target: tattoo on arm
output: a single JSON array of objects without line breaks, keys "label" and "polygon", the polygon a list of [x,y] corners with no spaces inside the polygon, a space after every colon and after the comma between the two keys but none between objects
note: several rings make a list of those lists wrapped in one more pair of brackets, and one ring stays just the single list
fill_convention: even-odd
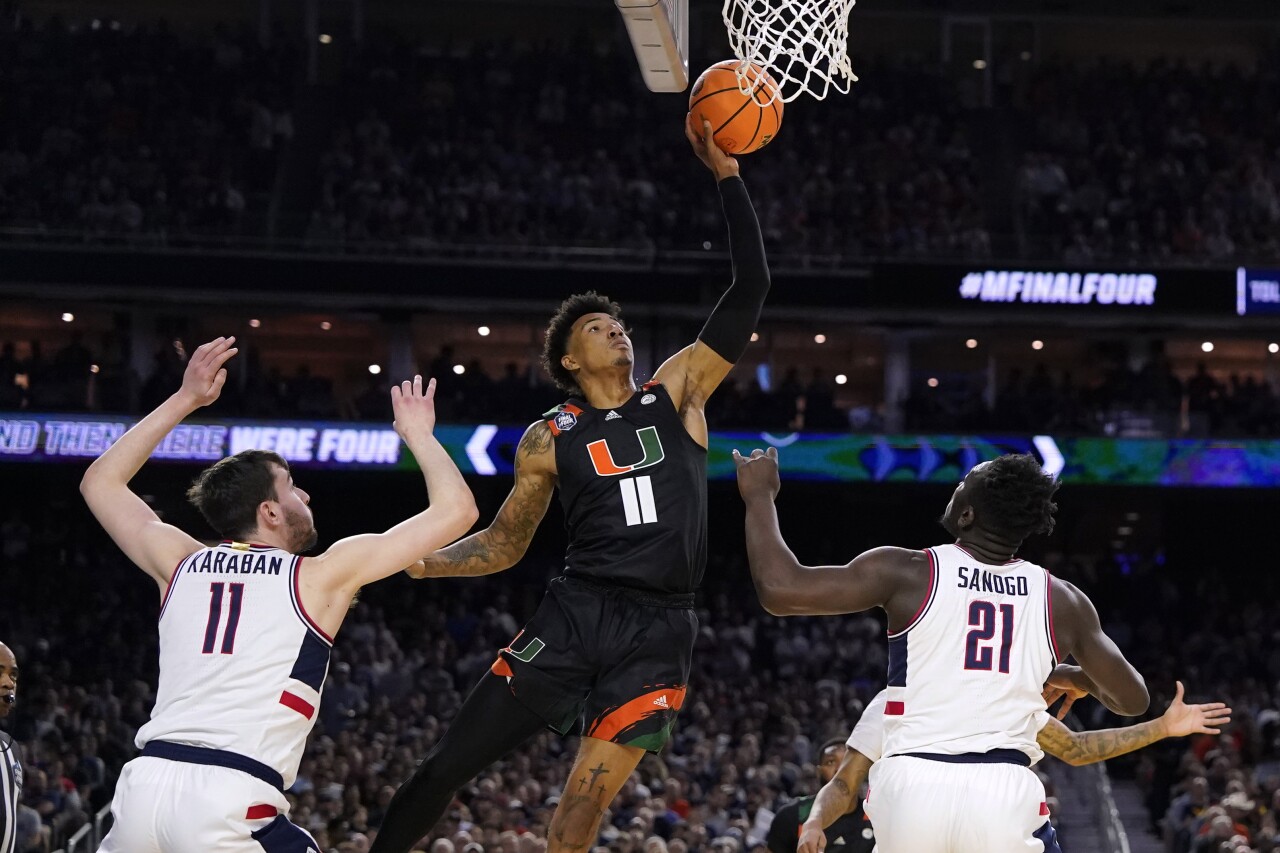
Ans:
[{"label": "tattoo on arm", "polygon": [[1038,742],[1045,751],[1075,766],[1099,762],[1134,751],[1162,739],[1158,719],[1128,727],[1107,729],[1089,732],[1074,732],[1053,720],[1039,733]]},{"label": "tattoo on arm", "polygon": [[529,472],[531,458],[549,452],[552,444],[552,435],[546,422],[539,422],[528,429],[518,445],[514,463],[516,471],[515,485],[490,527],[425,557],[423,561],[427,577],[485,575],[508,568],[522,557],[548,507],[553,480],[545,475]]},{"label": "tattoo on arm", "polygon": [[819,818],[824,829],[829,826],[840,817],[853,809],[854,805],[854,793],[844,779],[837,775],[820,789],[811,811],[810,819]]}]

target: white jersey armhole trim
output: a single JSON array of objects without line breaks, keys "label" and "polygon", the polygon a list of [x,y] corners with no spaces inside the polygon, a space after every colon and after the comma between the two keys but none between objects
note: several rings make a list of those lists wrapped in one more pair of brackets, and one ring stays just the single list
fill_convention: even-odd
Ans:
[{"label": "white jersey armhole trim", "polygon": [[156,621],[159,621],[163,618],[174,588],[178,580],[180,573],[192,563],[195,557],[201,553],[204,549],[203,548],[188,555],[180,560],[171,576],[163,594],[159,613]]},{"label": "white jersey armhole trim", "polygon": [[1052,597],[1053,593],[1053,577],[1046,568],[1044,569],[1046,585],[1045,590],[1046,626],[1048,646],[1051,656],[1051,660],[1055,668],[1061,660],[1056,639],[1056,633],[1054,625]]},{"label": "white jersey armhole trim", "polygon": [[320,628],[308,615],[302,602],[299,584],[300,567],[304,558],[300,555],[295,555],[290,570],[291,575],[289,583],[290,596],[296,614],[306,627],[330,648],[333,644],[333,639]]},{"label": "white jersey armhole trim", "polygon": [[931,547],[924,550],[929,560],[930,576],[929,586],[917,612],[903,629],[895,633],[888,633],[888,639],[896,639],[906,634],[923,620],[929,611],[936,596],[938,584],[938,561]]}]

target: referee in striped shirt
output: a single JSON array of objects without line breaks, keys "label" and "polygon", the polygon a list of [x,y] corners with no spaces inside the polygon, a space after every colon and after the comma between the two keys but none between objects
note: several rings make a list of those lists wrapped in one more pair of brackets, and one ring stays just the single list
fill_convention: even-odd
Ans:
[{"label": "referee in striped shirt", "polygon": [[[0,853],[14,853],[16,845],[18,805],[22,790],[22,768],[19,762],[16,747],[7,733],[0,731]],[[19,671],[15,655],[7,645],[0,643],[0,720],[4,720],[15,706]]]}]

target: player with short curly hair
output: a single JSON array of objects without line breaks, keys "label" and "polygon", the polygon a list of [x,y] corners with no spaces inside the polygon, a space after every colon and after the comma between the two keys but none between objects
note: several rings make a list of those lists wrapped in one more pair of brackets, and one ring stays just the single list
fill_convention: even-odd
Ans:
[{"label": "player with short curly hair", "polygon": [[665,745],[685,696],[698,621],[691,606],[707,557],[706,401],[746,350],[770,284],[760,228],[735,161],[704,141],[711,129],[705,125],[703,138],[686,132],[695,152],[716,177],[729,227],[734,278],[695,341],[662,363],[651,382],[636,387],[633,344],[617,303],[595,292],[576,294],[563,301],[547,325],[542,365],[569,398],[529,427],[516,450],[514,488],[488,528],[425,558],[409,571],[413,577],[482,575],[506,570],[521,558],[558,488],[569,540],[564,573],[552,582],[538,610],[469,695],[450,728],[394,797],[370,853],[406,853],[439,819],[460,786],[543,728],[585,736],[549,829],[549,853],[584,850],[594,845],[601,816],[646,752],[657,752]]},{"label": "player with short curly hair", "polygon": [[[1075,587],[1017,556],[1025,537],[1053,531],[1057,483],[1031,455],[1007,455],[978,464],[959,482],[940,521],[955,542],[922,550],[882,547],[866,551],[844,566],[803,567],[783,540],[774,503],[780,487],[777,450],[769,447],[744,458],[734,451],[740,490],[746,504],[746,540],[751,573],[763,606],[774,615],[835,615],[882,607],[888,616],[889,644],[883,757],[871,771],[872,794],[866,804],[881,853],[1007,853],[1058,850],[1041,783],[1029,767],[1044,754],[1037,738],[1046,696],[1092,694],[1117,714],[1135,716],[1144,713],[1150,701],[1145,682],[1103,630],[1091,601]],[[1072,654],[1080,666],[1062,663]]]}]

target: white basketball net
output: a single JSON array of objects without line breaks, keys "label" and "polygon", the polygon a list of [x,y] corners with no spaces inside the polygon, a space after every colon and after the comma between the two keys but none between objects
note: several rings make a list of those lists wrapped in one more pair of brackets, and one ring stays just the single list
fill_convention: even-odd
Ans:
[{"label": "white basketball net", "polygon": [[848,17],[856,0],[725,0],[722,12],[733,52],[745,63],[736,71],[740,87],[749,92],[753,83],[750,62],[769,69],[778,86],[778,91],[758,93],[761,99],[769,93],[768,101],[779,100],[790,102],[804,92],[821,101],[833,86],[839,93],[847,93],[857,77],[853,74],[848,56]]}]

